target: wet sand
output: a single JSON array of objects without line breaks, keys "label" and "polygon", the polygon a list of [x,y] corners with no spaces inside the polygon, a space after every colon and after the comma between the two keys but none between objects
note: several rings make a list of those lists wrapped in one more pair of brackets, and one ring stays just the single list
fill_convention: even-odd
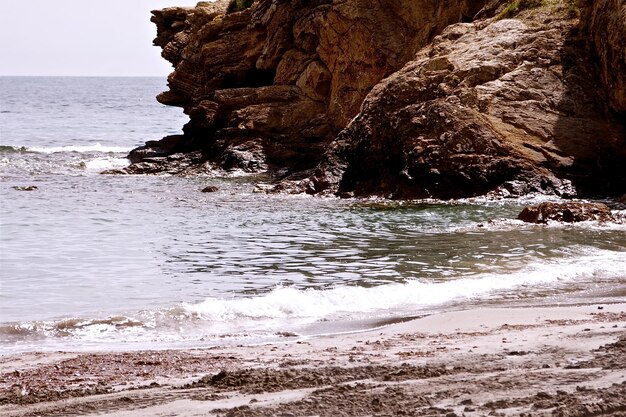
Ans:
[{"label": "wet sand", "polygon": [[302,339],[285,335],[284,343],[256,346],[221,347],[206,349],[160,351],[79,353],[32,353],[0,357],[0,416],[242,416],[524,416],[584,416],[597,415],[626,416],[626,303],[570,307],[528,308],[489,308],[438,314],[366,332]]}]

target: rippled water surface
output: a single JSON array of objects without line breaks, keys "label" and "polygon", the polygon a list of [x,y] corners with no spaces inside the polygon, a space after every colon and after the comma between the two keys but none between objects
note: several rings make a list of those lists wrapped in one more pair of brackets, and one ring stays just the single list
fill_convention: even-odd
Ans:
[{"label": "rippled water surface", "polygon": [[[304,335],[364,328],[389,320],[481,304],[529,304],[625,301],[626,297],[626,227],[622,225],[529,226],[513,220],[526,201],[475,201],[397,203],[316,198],[305,196],[271,196],[254,193],[255,177],[193,178],[100,175],[101,170],[127,165],[126,151],[146,141],[177,132],[186,120],[179,110],[158,105],[153,99],[166,82],[156,78],[0,78],[0,87],[5,93],[1,101],[0,179],[1,219],[0,353],[19,350],[193,346],[204,346],[218,343],[269,340],[282,330]],[[216,184],[220,191],[206,195],[198,190]],[[17,191],[15,187],[36,186],[36,191]]]}]

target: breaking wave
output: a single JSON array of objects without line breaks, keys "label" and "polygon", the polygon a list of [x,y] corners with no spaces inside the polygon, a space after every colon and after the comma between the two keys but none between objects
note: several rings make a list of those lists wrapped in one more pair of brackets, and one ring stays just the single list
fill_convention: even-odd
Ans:
[{"label": "breaking wave", "polygon": [[368,287],[345,285],[328,289],[302,289],[280,286],[263,295],[245,298],[208,298],[198,303],[185,303],[167,308],[99,319],[81,319],[75,318],[44,322],[10,323],[0,326],[0,351],[7,349],[14,352],[16,344],[27,347],[28,343],[48,339],[62,340],[65,349],[96,348],[103,345],[149,347],[196,346],[213,345],[230,341],[264,342],[280,333],[315,334],[314,327],[318,333],[329,333],[341,327],[333,323],[355,322],[364,328],[372,327],[381,320],[427,314],[440,307],[456,303],[467,306],[487,300],[510,299],[517,297],[533,297],[533,290],[545,295],[546,289],[567,286],[577,282],[610,283],[615,280],[623,282],[625,277],[626,252],[583,248],[566,254],[559,260],[537,261],[520,270],[502,273],[484,273],[473,276],[441,281],[427,281],[416,278],[404,282]]},{"label": "breaking wave", "polygon": [[96,152],[101,153],[128,153],[133,149],[129,147],[111,146],[105,146],[98,143],[93,144],[85,145],[55,146],[57,147],[31,147],[21,148],[28,152],[32,152],[48,154],[68,152],[69,153],[92,153]]},{"label": "breaking wave", "polygon": [[332,317],[350,318],[356,315],[405,311],[415,311],[457,300],[489,296],[495,293],[515,289],[523,286],[546,285],[580,279],[621,277],[626,274],[623,267],[626,263],[626,252],[602,251],[594,251],[593,254],[550,262],[538,262],[518,271],[506,273],[489,273],[438,282],[429,282],[418,279],[411,279],[404,283],[397,283],[371,287],[343,286],[326,290],[311,289],[301,290],[290,287],[280,287],[261,297],[234,299],[229,300],[209,298],[199,304],[183,304],[183,308],[188,314],[210,321],[227,321],[245,318],[252,319],[277,318],[307,318],[320,319]]},{"label": "breaking wave", "polygon": [[84,166],[87,170],[100,171],[110,169],[118,168],[122,168],[128,166],[129,160],[125,158],[101,157],[102,158],[97,158],[83,162]]}]

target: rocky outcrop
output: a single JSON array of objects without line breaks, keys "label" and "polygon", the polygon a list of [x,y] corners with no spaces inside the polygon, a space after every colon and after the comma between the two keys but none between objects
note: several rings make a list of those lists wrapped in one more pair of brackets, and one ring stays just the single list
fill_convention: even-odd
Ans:
[{"label": "rocky outcrop", "polygon": [[[249,172],[267,171],[284,174],[304,171],[315,167],[320,161],[328,144],[358,112],[362,101],[375,84],[401,67],[437,34],[450,24],[469,19],[480,10],[484,1],[456,0],[443,3],[432,0],[394,0],[383,2],[312,0],[259,0],[249,9],[240,12],[225,14],[227,2],[200,2],[196,8],[172,8],[154,11],[153,21],[159,29],[155,44],[163,48],[163,56],[176,67],[169,79],[169,90],[158,97],[160,103],[183,107],[190,120],[175,147],[170,137],[166,143],[152,142],[133,153],[131,172],[153,172],[162,169],[163,158],[181,152],[201,151],[204,167],[218,167],[227,170],[239,169]],[[180,171],[189,169],[185,162]]]},{"label": "rocky outcrop", "polygon": [[582,26],[572,12],[572,1],[521,2],[534,7],[508,19],[501,19],[506,0],[469,1],[397,0],[378,2],[315,0],[257,0],[250,9],[226,15],[226,1],[200,2],[196,8],[171,8],[153,12],[158,34],[155,42],[175,68],[169,79],[169,90],[158,97],[160,103],[182,107],[190,119],[182,136],[169,137],[133,151],[128,173],[167,172],[174,174],[205,173],[216,169],[272,173],[276,191],[399,198],[454,198],[490,193],[507,196],[538,192],[566,196],[596,194],[623,194],[626,189],[626,131],[621,115],[625,72],[606,70],[624,64],[621,20],[622,1],[606,0],[584,3]]},{"label": "rocky outcrop", "polygon": [[616,220],[612,215],[610,208],[604,204],[600,203],[571,202],[563,203],[553,203],[549,202],[534,206],[527,207],[519,214],[518,219],[529,223],[547,223],[551,221],[570,223],[586,221],[593,221],[608,222]]},{"label": "rocky outcrop", "polygon": [[517,195],[536,192],[564,195],[607,193],[618,193],[626,187],[626,135],[622,121],[607,114],[587,40],[578,29],[577,23],[562,6],[543,7],[527,11],[515,19],[481,21],[450,26],[406,66],[376,86],[365,100],[361,112],[338,137],[312,177],[296,183],[285,183],[283,189],[299,188],[312,193],[329,193],[353,196],[379,195],[392,198],[463,197],[493,192],[503,195]]},{"label": "rocky outcrop", "polygon": [[626,0],[584,0],[583,5],[583,22],[592,40],[595,52],[599,61],[601,76],[608,98],[609,104],[614,111],[620,112],[626,117]]}]

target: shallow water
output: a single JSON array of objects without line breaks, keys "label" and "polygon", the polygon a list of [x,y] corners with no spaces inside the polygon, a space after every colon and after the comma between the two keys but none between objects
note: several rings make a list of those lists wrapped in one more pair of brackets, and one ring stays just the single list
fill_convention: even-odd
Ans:
[{"label": "shallow water", "polygon": [[[0,352],[55,349],[123,349],[149,347],[206,346],[222,343],[257,343],[277,338],[282,331],[303,335],[357,330],[408,317],[478,305],[605,303],[626,300],[626,226],[597,224],[532,226],[513,220],[527,200],[392,203],[293,196],[271,196],[253,193],[256,177],[197,178],[99,175],[100,170],[127,165],[126,152],[134,146],[178,131],[186,120],[179,109],[162,107],[152,100],[166,82],[157,78],[0,78],[0,85],[6,93],[1,106],[0,174],[1,221]],[[198,191],[209,184],[219,186],[218,193],[205,194]],[[17,191],[13,187],[36,185],[37,191]]]}]

